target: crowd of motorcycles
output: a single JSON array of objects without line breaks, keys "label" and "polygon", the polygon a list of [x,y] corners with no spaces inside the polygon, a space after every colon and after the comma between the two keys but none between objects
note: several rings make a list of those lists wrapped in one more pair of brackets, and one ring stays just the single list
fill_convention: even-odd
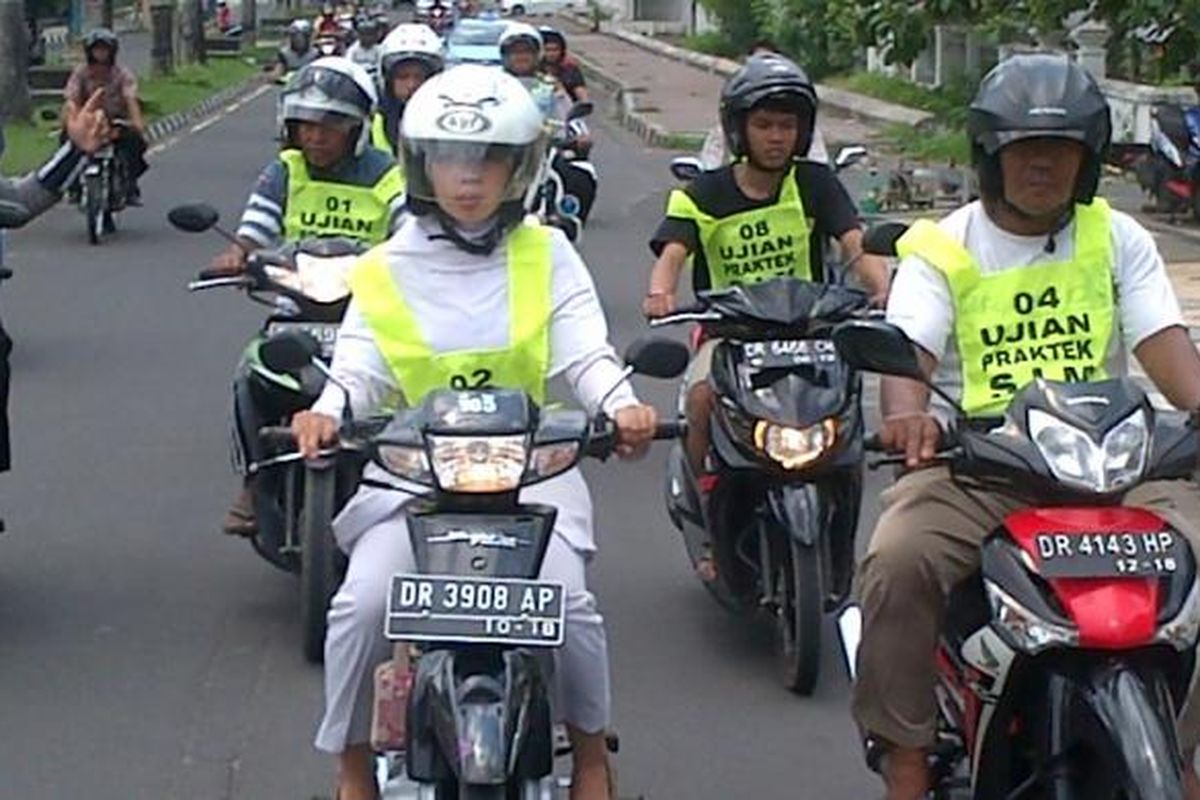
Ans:
[{"label": "crowd of motorcycles", "polygon": [[[260,455],[246,469],[255,476],[256,552],[271,564],[299,576],[302,653],[313,663],[322,659],[327,607],[347,565],[331,534],[331,519],[361,483],[368,462],[429,492],[405,508],[417,571],[394,576],[387,603],[386,631],[395,655],[377,671],[373,737],[381,786],[414,786],[419,799],[546,800],[565,796],[553,761],[566,750],[551,711],[552,653],[564,641],[564,587],[538,578],[555,521],[555,509],[520,502],[520,489],[562,473],[588,457],[607,459],[615,448],[612,421],[571,408],[539,407],[525,393],[486,388],[437,390],[416,408],[365,420],[344,412],[339,443],[307,461],[296,454],[288,422],[335,380],[328,366],[349,296],[345,276],[362,246],[329,237],[252,253],[242,275],[200,273],[190,289],[237,288],[271,311],[240,360],[241,384],[279,415],[259,431]],[[936,798],[1183,798],[1175,720],[1193,680],[1200,625],[1200,585],[1193,557],[1182,536],[1154,513],[1120,506],[1118,497],[1145,480],[1191,477],[1199,456],[1194,420],[1155,409],[1140,386],[1126,379],[1067,385],[1039,380],[1014,396],[1004,425],[982,430],[959,409],[937,455],[957,475],[991,486],[1024,489],[1042,502],[1013,514],[984,542],[981,568],[951,591],[937,654],[938,743],[932,755]],[[722,608],[772,627],[780,681],[795,694],[810,695],[818,684],[824,623],[834,618],[851,676],[862,623],[850,595],[864,471],[897,465],[868,428],[862,400],[865,373],[892,374],[925,382],[910,342],[869,308],[866,295],[850,286],[780,278],[701,294],[695,304],[654,322],[655,327],[698,323],[719,339],[709,380],[716,399],[705,474],[696,475],[683,451],[683,400],[655,436],[672,442],[664,482],[666,509],[698,579]],[[1181,109],[1177,119],[1160,109],[1152,153],[1157,193],[1200,216],[1195,187],[1200,159],[1200,109]],[[579,238],[595,191],[583,206],[562,166],[587,161],[563,134],[552,145],[541,217]],[[690,350],[673,339],[647,335],[626,351],[627,372],[669,380],[683,374]],[[173,208],[168,220],[182,232],[230,235],[208,204]],[[892,257],[904,225],[883,222],[866,235],[866,251]],[[688,180],[701,166],[686,158],[671,164],[676,178]],[[834,160],[841,169],[867,154],[849,147]],[[1064,452],[1083,452],[1078,475],[1064,468]],[[592,111],[581,102],[563,120],[563,130]],[[879,752],[868,744],[867,762],[878,768]]]}]

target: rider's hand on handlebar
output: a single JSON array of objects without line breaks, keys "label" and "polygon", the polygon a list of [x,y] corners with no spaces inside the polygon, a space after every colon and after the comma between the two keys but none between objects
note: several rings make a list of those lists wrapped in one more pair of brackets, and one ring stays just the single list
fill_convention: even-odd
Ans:
[{"label": "rider's hand on handlebar", "polygon": [[644,456],[655,434],[658,418],[656,409],[651,406],[638,404],[624,407],[616,411],[613,418],[617,431],[617,442],[616,453],[621,459],[633,460]]},{"label": "rider's hand on handlebar", "polygon": [[245,270],[247,254],[243,248],[237,245],[232,245],[214,258],[211,263],[211,269],[215,272],[235,275]]},{"label": "rider's hand on handlebar", "polygon": [[650,291],[646,296],[643,302],[643,314],[650,319],[660,318],[672,314],[676,308],[675,294],[671,292]]},{"label": "rider's hand on handlebar", "polygon": [[889,416],[884,419],[879,436],[884,449],[889,452],[903,453],[906,467],[915,468],[934,459],[941,436],[941,429],[935,417],[926,411]]},{"label": "rider's hand on handlebar", "polygon": [[296,440],[297,450],[306,458],[314,458],[322,447],[333,444],[338,439],[338,422],[335,418],[319,413],[308,411],[301,411],[292,417],[291,428]]}]

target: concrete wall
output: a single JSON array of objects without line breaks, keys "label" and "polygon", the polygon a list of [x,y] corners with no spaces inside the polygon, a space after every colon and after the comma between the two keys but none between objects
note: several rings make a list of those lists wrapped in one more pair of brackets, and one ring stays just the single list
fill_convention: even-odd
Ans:
[{"label": "concrete wall", "polygon": [[1197,94],[1189,87],[1159,87],[1109,79],[1099,81],[1110,104],[1113,127],[1113,141],[1119,143],[1137,143],[1144,144],[1149,142],[1151,113],[1154,105],[1171,103],[1188,105],[1197,103]]}]

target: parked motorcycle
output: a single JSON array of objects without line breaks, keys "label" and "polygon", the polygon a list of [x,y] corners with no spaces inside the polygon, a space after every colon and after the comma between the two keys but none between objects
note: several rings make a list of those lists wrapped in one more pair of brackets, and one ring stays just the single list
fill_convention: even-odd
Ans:
[{"label": "parked motorcycle", "polygon": [[1169,213],[1173,217],[1178,213],[1190,211],[1196,221],[1200,221],[1200,106],[1159,105],[1154,110],[1151,120],[1150,155],[1138,168],[1139,183],[1154,199],[1158,211]]},{"label": "parked motorcycle", "polygon": [[595,199],[598,181],[595,167],[589,159],[591,145],[583,146],[578,136],[588,130],[582,120],[593,112],[594,106],[589,102],[580,102],[571,108],[551,140],[546,162],[548,166],[542,189],[539,215],[545,223],[561,228],[572,242],[579,242]]},{"label": "parked motorcycle", "polygon": [[[378,420],[344,421],[340,438],[343,448],[368,451],[373,462],[391,475],[428,488],[430,493],[404,506],[417,571],[394,575],[387,602],[386,637],[416,646],[402,648],[403,665],[395,673],[404,686],[388,727],[403,734],[384,759],[381,783],[406,779],[417,783],[417,797],[438,800],[540,800],[560,797],[552,774],[555,735],[550,705],[554,649],[562,645],[566,620],[564,586],[538,578],[557,515],[553,506],[520,503],[520,489],[568,471],[585,456],[606,459],[615,448],[615,428],[604,415],[591,419],[580,409],[540,408],[523,392],[499,389],[447,390],[432,391],[418,407],[401,410],[381,428]],[[681,373],[687,362],[687,348],[667,339],[634,342],[626,356],[630,372],[668,379]],[[269,350],[272,369],[282,371],[304,370],[317,363],[318,352],[311,338],[291,335]],[[655,438],[676,437],[678,422],[661,423]],[[371,482],[374,487],[391,488],[386,481]]]},{"label": "parked motorcycle", "polygon": [[[299,575],[302,646],[305,657],[314,664],[323,658],[327,607],[344,569],[344,561],[333,540],[328,521],[353,492],[365,460],[344,458],[305,465],[291,451],[290,416],[314,403],[324,386],[325,372],[349,298],[346,273],[366,247],[355,239],[328,238],[307,240],[275,250],[250,253],[244,273],[233,276],[205,271],[188,286],[192,292],[231,286],[245,291],[250,298],[271,308],[273,312],[244,350],[234,382],[236,420],[244,441],[250,463],[244,465],[252,480],[257,531],[250,541],[255,551],[275,567]],[[272,337],[291,331],[301,331],[320,344],[322,361],[295,375],[271,369],[264,360],[264,349]],[[210,207],[200,204],[176,207],[168,214],[172,225],[191,233],[215,228],[218,214]]]},{"label": "parked motorcycle", "polygon": [[[703,584],[725,608],[749,616],[765,610],[774,621],[780,675],[785,686],[798,694],[811,694],[818,678],[823,614],[838,609],[849,593],[854,561],[854,541],[861,490],[861,379],[839,357],[828,337],[832,325],[865,313],[869,301],[861,291],[784,277],[758,283],[702,293],[696,305],[650,323],[656,326],[701,320],[704,335],[722,337],[714,352],[709,383],[716,399],[711,420],[711,445],[704,473],[696,476],[680,439],[671,447],[665,497],[670,518],[683,535],[688,557]],[[687,386],[680,391],[679,408],[685,408]]]},{"label": "parked motorcycle", "polygon": [[[982,545],[980,569],[949,592],[937,653],[937,744],[930,756],[936,800],[965,797],[987,800],[1021,797],[1177,800],[1184,797],[1183,769],[1174,725],[1193,678],[1200,617],[1200,594],[1193,555],[1186,539],[1155,512],[1121,505],[1122,495],[1146,480],[1190,478],[1198,460],[1196,420],[1157,413],[1137,384],[1127,378],[1074,384],[1039,379],[1015,394],[999,427],[968,423],[962,410],[937,459],[950,465],[955,478],[1028,493],[1035,504],[1012,513]],[[841,356],[856,369],[906,377],[926,383],[912,344],[898,328],[879,321],[850,321],[832,333]],[[838,621],[852,674],[861,626],[859,610],[850,606]],[[877,769],[882,754],[877,742],[868,742],[868,762]],[[883,458],[872,465],[900,463],[901,458]]]},{"label": "parked motorcycle", "polygon": [[[71,194],[85,218],[89,242],[93,245],[99,244],[105,235],[116,231],[114,215],[126,207],[130,182],[124,162],[116,156],[114,145],[109,143],[87,157],[87,161],[76,188]],[[112,122],[114,128],[122,129],[128,127],[128,121],[117,119]]]}]

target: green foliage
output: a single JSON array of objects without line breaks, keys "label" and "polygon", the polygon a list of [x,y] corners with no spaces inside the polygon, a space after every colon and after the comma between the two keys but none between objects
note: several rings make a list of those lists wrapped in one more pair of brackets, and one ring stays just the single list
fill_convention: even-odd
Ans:
[{"label": "green foliage", "polygon": [[872,97],[932,113],[940,124],[952,127],[962,127],[965,123],[966,111],[977,87],[975,82],[965,76],[937,89],[927,88],[898,77],[892,77],[877,73],[858,72],[831,78],[827,81],[832,85]]},{"label": "green foliage", "polygon": [[955,127],[939,127],[933,131],[919,130],[909,126],[896,124],[887,126],[884,130],[883,137],[888,147],[896,151],[906,159],[925,162],[948,163],[963,165],[970,163],[971,154],[967,135],[964,129]]},{"label": "green foliage", "polygon": [[690,35],[683,38],[682,45],[691,50],[717,56],[736,59],[741,56],[743,51],[739,48],[723,33],[719,31],[707,31],[702,33]]},{"label": "green foliage", "polygon": [[754,14],[754,4],[744,0],[700,0],[704,8],[718,20],[720,29],[738,54],[745,53],[760,34]]}]

